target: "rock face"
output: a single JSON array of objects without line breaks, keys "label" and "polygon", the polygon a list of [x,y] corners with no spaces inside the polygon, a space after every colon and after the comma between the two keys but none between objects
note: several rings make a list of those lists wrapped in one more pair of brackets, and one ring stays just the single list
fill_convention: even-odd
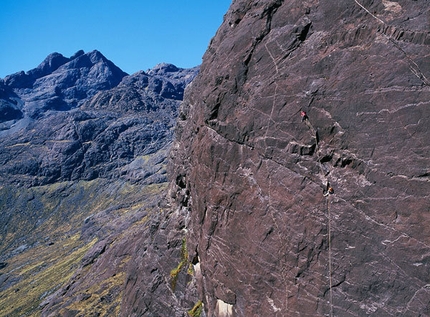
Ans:
[{"label": "rock face", "polygon": [[198,266],[198,290],[208,316],[430,316],[430,158],[430,62],[429,1],[397,1],[375,0],[327,1],[235,0],[204,57],[200,73],[185,96],[177,129],[177,140],[171,153],[171,195],[187,216],[189,260]]}]

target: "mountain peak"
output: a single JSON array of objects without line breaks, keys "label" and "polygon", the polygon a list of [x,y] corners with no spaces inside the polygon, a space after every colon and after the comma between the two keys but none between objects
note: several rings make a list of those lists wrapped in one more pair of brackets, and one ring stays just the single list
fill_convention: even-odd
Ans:
[{"label": "mountain peak", "polygon": [[93,51],[86,53],[86,54],[90,59],[93,63],[96,63],[100,61],[106,61],[108,60],[101,52],[97,50],[93,50]]},{"label": "mountain peak", "polygon": [[[169,76],[150,76],[141,71],[129,77],[98,51],[87,52],[79,51],[69,58],[57,53],[50,53],[38,67],[27,73],[22,72],[10,76],[10,80],[0,82],[0,154],[0,158],[7,158],[1,162],[9,162],[0,166],[0,171],[6,171],[8,165],[12,171],[20,164],[18,161],[8,160],[7,144],[22,143],[21,141],[8,141],[25,135],[26,139],[36,140],[55,139],[67,140],[67,144],[82,140],[88,140],[121,116],[128,117],[120,123],[137,129],[137,122],[142,125],[145,133],[165,134],[170,133],[168,139],[170,143],[171,129],[186,85],[196,74],[196,70],[177,69],[177,74],[169,73]],[[41,157],[40,164],[41,168],[31,170],[32,177],[37,178],[37,184],[46,183],[56,179],[69,180],[76,176],[90,178],[99,173],[108,174],[91,159],[93,163],[85,162],[78,163],[81,167],[63,165],[61,173],[54,167],[45,166]],[[74,154],[78,161],[87,155],[98,152],[98,148],[93,148],[91,153],[86,154],[86,146],[75,153],[75,144],[70,151],[67,147],[62,153],[66,157]],[[75,132],[76,124],[72,123],[91,120],[91,125],[83,124],[82,131]],[[145,143],[147,138],[141,138],[139,149],[146,150]],[[131,156],[126,145],[121,158]],[[157,127],[148,127],[152,119],[157,122]],[[104,113],[99,115],[104,118],[95,119],[99,110]],[[30,125],[35,133],[26,130]],[[44,175],[38,175],[38,170],[43,170]],[[121,152],[120,145],[114,152]],[[107,118],[103,117],[107,112],[111,113]],[[59,150],[55,149],[53,153],[57,155]],[[130,130],[131,135],[137,130]],[[70,162],[76,164],[76,159]],[[1,175],[1,181],[6,179]],[[133,115],[137,119],[130,119]]]},{"label": "mountain peak", "polygon": [[151,69],[151,71],[158,72],[158,71],[169,72],[174,72],[178,71],[179,68],[176,66],[172,64],[168,63],[159,63]]},{"label": "mountain peak", "polygon": [[70,60],[72,60],[80,56],[85,54],[86,53],[82,50],[77,51],[74,55],[73,54],[70,58]]},{"label": "mountain peak", "polygon": [[86,53],[81,50],[76,53],[69,59],[70,63],[66,66],[69,68],[72,68],[91,67],[96,64],[100,62],[108,63],[110,67],[118,68],[117,67],[113,62],[112,62],[105,57],[100,51],[96,50],[91,51]]},{"label": "mountain peak", "polygon": [[[57,52],[48,55],[39,66],[27,72],[21,72],[8,76],[2,81],[5,88],[9,91],[16,89],[17,98],[21,98],[21,94],[25,95],[25,102],[21,103],[19,107],[10,100],[6,98],[8,106],[6,110],[15,109],[20,112],[18,117],[26,116],[31,118],[35,118],[46,112],[46,110],[65,110],[74,108],[93,96],[99,91],[110,89],[118,85],[127,74],[109,60],[100,52],[96,50],[86,53],[82,50],[78,50],[72,57],[68,58]],[[29,91],[21,91],[22,88],[29,89]]]},{"label": "mountain peak", "polygon": [[38,67],[27,72],[28,75],[34,78],[37,78],[42,77],[50,73],[51,73],[69,61],[69,58],[64,57],[62,54],[55,52],[50,54],[44,59],[44,60]]}]

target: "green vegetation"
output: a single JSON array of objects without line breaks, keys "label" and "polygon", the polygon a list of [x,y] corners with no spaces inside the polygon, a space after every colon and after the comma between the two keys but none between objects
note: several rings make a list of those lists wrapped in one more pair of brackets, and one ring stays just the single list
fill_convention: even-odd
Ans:
[{"label": "green vegetation", "polygon": [[[99,179],[91,181],[65,182],[28,188],[0,186],[0,211],[7,224],[0,232],[0,253],[7,264],[0,272],[3,277],[7,276],[7,285],[3,283],[3,289],[0,293],[0,317],[13,316],[22,316],[39,317],[41,313],[40,304],[49,296],[69,283],[76,274],[83,276],[90,271],[91,265],[81,268],[81,260],[90,248],[98,241],[97,237],[100,233],[95,234],[91,231],[106,222],[113,221],[121,225],[128,224],[130,230],[145,224],[148,218],[142,210],[152,212],[157,204],[157,196],[166,188],[167,184],[157,184],[145,186],[129,183],[119,180],[104,180]],[[79,289],[78,297],[65,304],[63,310],[78,312],[83,316],[92,316],[99,312],[103,316],[118,316],[122,297],[122,291],[125,278],[125,265],[129,259],[124,257],[119,263],[115,263],[115,272],[102,272],[95,278],[88,278],[88,284]],[[114,234],[116,242],[127,234],[127,230],[118,230],[113,222],[112,225],[104,227],[103,235]],[[94,218],[95,223],[89,227],[91,234],[86,234],[84,229],[87,219]]]},{"label": "green vegetation", "polygon": [[188,311],[188,315],[191,317],[200,317],[203,310],[203,304],[201,300],[199,300],[194,306],[191,310]]},{"label": "green vegetation", "polygon": [[10,274],[10,276],[19,277],[20,281],[0,294],[0,316],[39,316],[38,307],[40,303],[44,298],[58,289],[70,279],[82,258],[89,248],[94,244],[96,240],[91,241],[89,244],[83,244],[78,235],[76,235],[51,246],[44,245],[33,248],[12,258],[11,261],[3,272],[5,274]]},{"label": "green vegetation", "polygon": [[192,263],[191,262],[188,264],[188,268],[187,273],[192,276],[194,275],[194,268]]},{"label": "green vegetation", "polygon": [[54,242],[68,237],[78,232],[85,218],[109,207],[113,202],[113,198],[106,192],[99,189],[103,184],[99,181],[82,182],[77,183],[69,182],[56,183],[49,185],[28,188],[3,187],[0,191],[0,209],[4,217],[10,217],[7,228],[0,232],[0,254],[7,254],[24,244],[30,247],[46,241]]},{"label": "green vegetation", "polygon": [[[73,301],[66,309],[69,311],[79,312],[79,316],[119,316],[122,298],[122,292],[125,279],[125,270],[121,270],[130,258],[126,257],[121,263],[117,264],[117,268],[121,271],[117,274],[114,274],[108,277],[97,280],[90,280],[87,284],[87,288],[83,294],[81,295],[84,300]],[[113,292],[113,290],[121,290],[117,292]]]},{"label": "green vegetation", "polygon": [[[179,274],[183,268],[189,264],[188,259],[188,253],[185,236],[182,240],[181,252],[181,256],[180,261],[176,268],[172,269],[170,273],[171,281],[171,286],[174,291],[176,286],[176,285]],[[189,272],[189,268],[188,267],[187,272]]]}]

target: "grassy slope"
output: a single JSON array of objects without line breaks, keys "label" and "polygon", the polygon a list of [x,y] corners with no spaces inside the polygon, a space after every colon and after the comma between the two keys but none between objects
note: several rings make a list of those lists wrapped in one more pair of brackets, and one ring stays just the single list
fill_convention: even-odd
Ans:
[{"label": "grassy slope", "polygon": [[[51,294],[63,287],[76,274],[84,275],[91,265],[82,268],[81,261],[88,250],[98,241],[110,237],[112,244],[124,234],[124,230],[145,222],[146,213],[145,209],[152,198],[164,190],[165,184],[141,186],[131,184],[120,180],[114,181],[95,180],[89,182],[81,181],[76,183],[70,182],[30,188],[0,188],[0,205],[3,216],[8,212],[13,216],[3,217],[0,229],[1,239],[0,249],[1,253],[0,261],[6,262],[7,266],[0,270],[0,317],[11,316],[40,316],[41,310],[39,306]],[[87,315],[96,312],[118,312],[121,300],[121,286],[124,281],[124,273],[120,271],[127,261],[126,257],[116,264],[117,273],[89,284],[85,301],[71,303],[67,309]],[[103,301],[107,294],[115,294],[115,298]],[[113,288],[117,288],[116,292],[109,292]]]}]

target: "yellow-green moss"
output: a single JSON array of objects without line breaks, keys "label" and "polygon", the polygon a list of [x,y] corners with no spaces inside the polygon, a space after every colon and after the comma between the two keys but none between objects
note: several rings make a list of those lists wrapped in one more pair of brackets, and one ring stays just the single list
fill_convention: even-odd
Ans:
[{"label": "yellow-green moss", "polygon": [[200,317],[203,310],[203,304],[201,300],[199,300],[194,306],[191,310],[188,311],[188,315],[191,317]]},{"label": "yellow-green moss", "polygon": [[97,283],[93,283],[90,288],[86,290],[86,294],[90,295],[88,299],[80,301],[76,301],[67,307],[68,310],[79,312],[81,316],[94,316],[99,313],[101,317],[110,315],[115,316],[119,316],[122,297],[122,292],[116,294],[114,298],[110,298],[106,303],[103,303],[103,297],[113,296],[110,293],[113,288],[122,288],[125,278],[125,272],[121,272]]},{"label": "yellow-green moss", "polygon": [[182,269],[182,268],[186,266],[188,262],[188,252],[185,238],[184,237],[182,241],[181,252],[181,256],[180,261],[176,268],[172,269],[170,273],[171,281],[171,285],[173,290],[175,289],[178,276]]},{"label": "yellow-green moss", "polygon": [[[64,182],[41,186],[37,186],[19,191],[7,186],[0,187],[0,199],[0,206],[3,210],[22,208],[24,212],[15,214],[14,220],[9,227],[17,230],[9,230],[0,236],[0,251],[9,254],[20,245],[18,238],[30,231],[29,239],[21,244],[26,244],[28,248],[8,258],[6,267],[2,269],[2,274],[8,274],[12,280],[20,278],[12,286],[0,293],[0,317],[13,316],[40,317],[40,303],[48,296],[68,283],[79,267],[82,257],[97,240],[87,244],[79,235],[85,219],[121,202],[128,202],[124,207],[112,209],[112,215],[120,217],[131,217],[145,207],[146,198],[161,194],[166,187],[167,183],[144,186],[124,183],[120,181],[107,183],[101,180]],[[110,288],[121,289],[125,276],[117,270],[114,276],[108,276],[86,289],[91,297],[81,302],[71,303],[65,308],[90,314],[100,307],[99,301],[104,296],[116,295],[101,309],[108,314],[116,317],[119,313],[122,292],[107,293]],[[133,223],[129,230],[137,230],[147,222],[149,215]],[[131,231],[118,232],[117,240]],[[186,252],[186,245],[184,241],[182,253]],[[177,273],[187,264],[186,259]],[[25,202],[15,206],[14,202]],[[35,215],[27,218],[22,215]],[[187,253],[180,259],[188,257]],[[25,213],[27,209],[32,213]]]},{"label": "yellow-green moss", "polygon": [[85,245],[79,240],[79,236],[75,235],[66,240],[51,246],[41,246],[30,249],[12,258],[7,267],[10,271],[4,272],[14,276],[18,276],[22,279],[18,283],[1,293],[0,302],[0,317],[13,316],[39,316],[38,307],[40,303],[46,295],[53,292],[70,279],[83,256],[95,242],[95,238],[91,243]]},{"label": "yellow-green moss", "polygon": [[194,268],[192,263],[190,263],[188,264],[188,268],[187,272],[188,274],[193,276],[194,274]]}]

